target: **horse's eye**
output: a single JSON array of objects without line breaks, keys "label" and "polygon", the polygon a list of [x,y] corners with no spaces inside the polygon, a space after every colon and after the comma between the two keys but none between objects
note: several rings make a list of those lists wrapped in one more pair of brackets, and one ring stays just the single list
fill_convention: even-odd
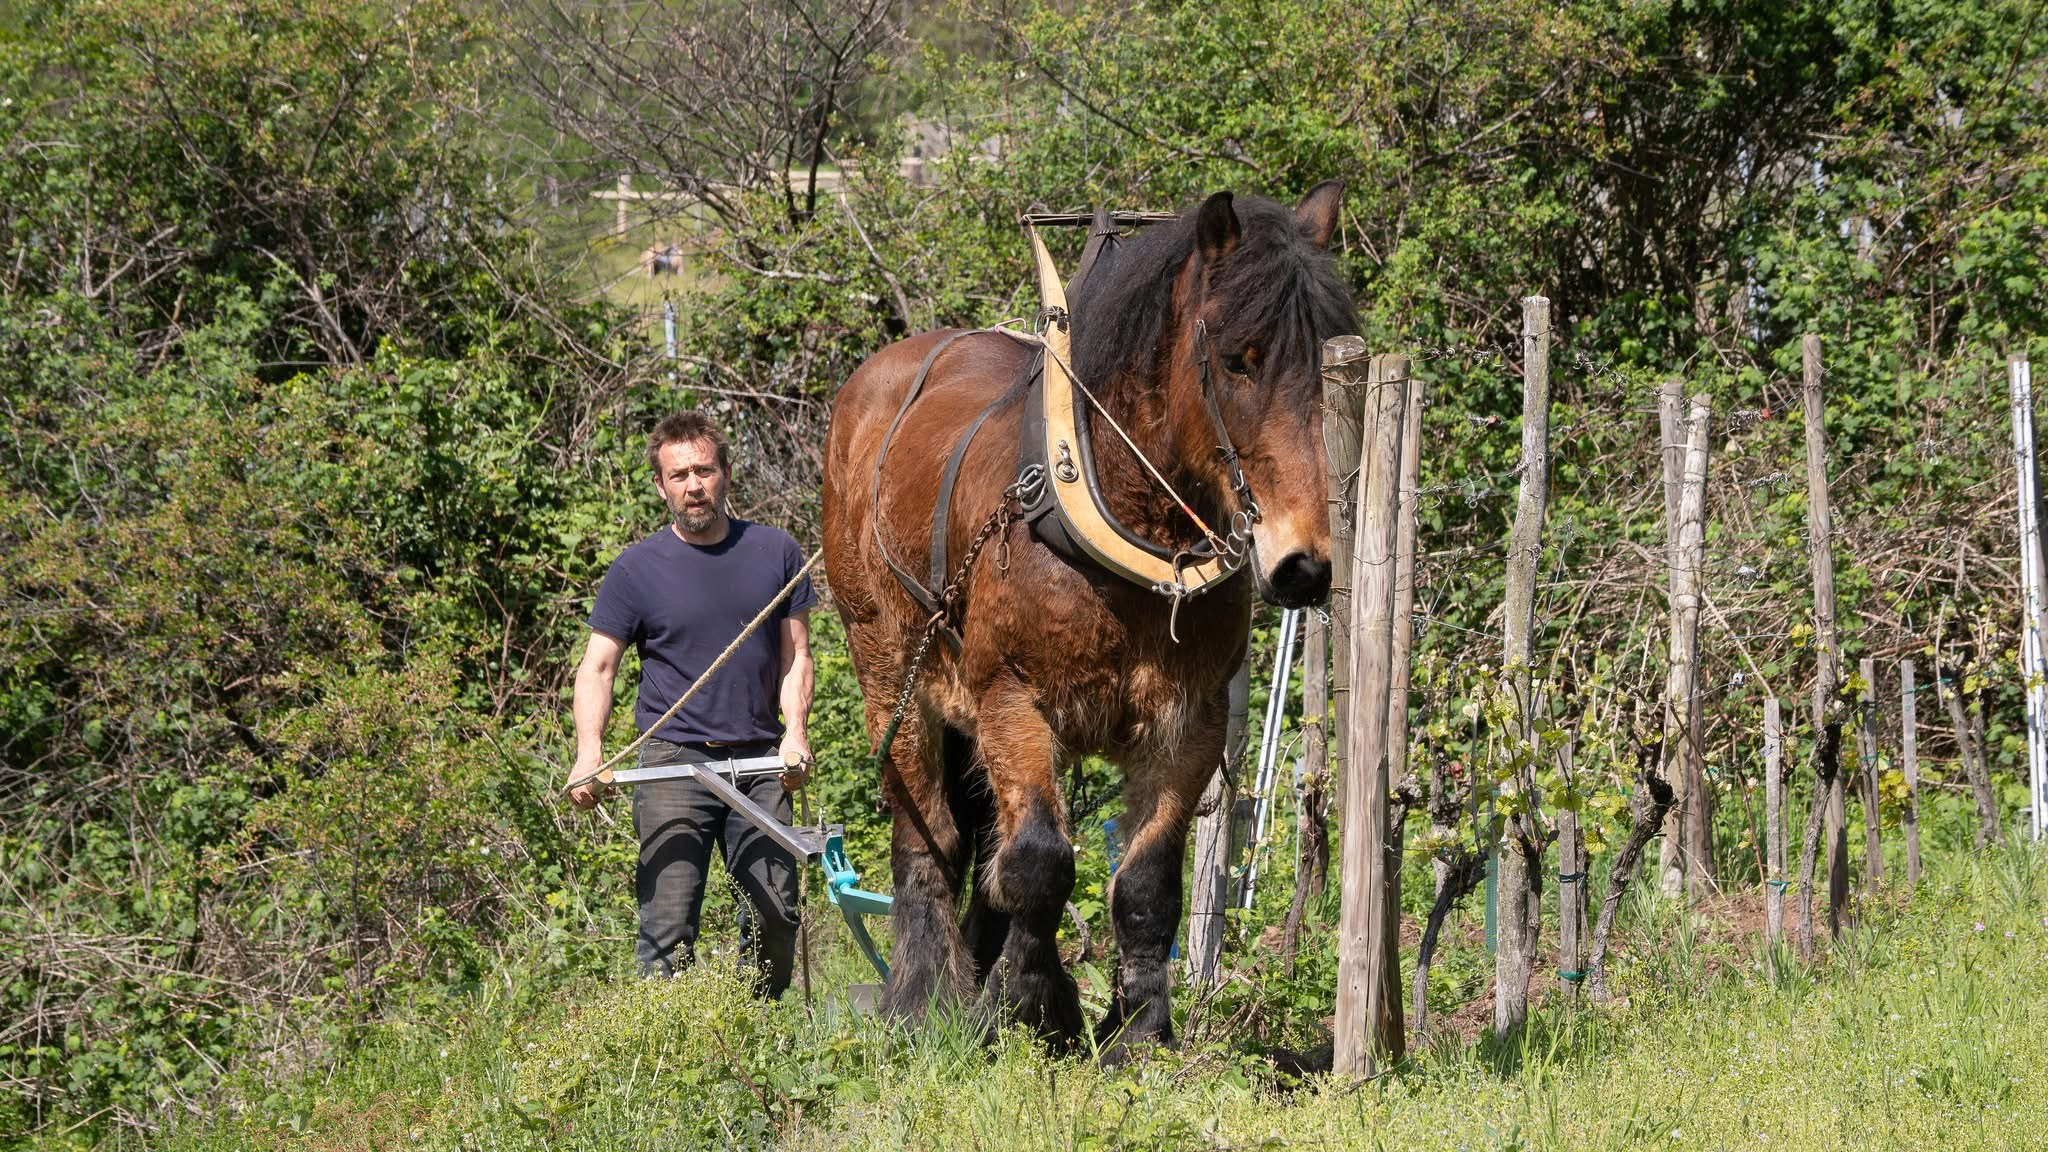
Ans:
[{"label": "horse's eye", "polygon": [[1229,354],[1222,357],[1222,363],[1226,370],[1235,375],[1244,376],[1250,376],[1250,368],[1245,356],[1241,354]]}]

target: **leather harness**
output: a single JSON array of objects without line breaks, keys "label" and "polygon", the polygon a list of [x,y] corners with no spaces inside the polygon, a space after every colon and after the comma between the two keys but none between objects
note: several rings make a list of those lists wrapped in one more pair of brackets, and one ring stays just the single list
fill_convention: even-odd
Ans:
[{"label": "leather harness", "polygon": [[[965,456],[982,426],[997,412],[1022,400],[1016,484],[1020,515],[1036,538],[1074,566],[1090,564],[1172,599],[1176,612],[1181,600],[1213,588],[1236,573],[1250,554],[1250,528],[1260,516],[1210,388],[1210,359],[1205,325],[1197,320],[1194,337],[1201,374],[1201,394],[1238,504],[1228,535],[1219,536],[1182,504],[1206,538],[1194,547],[1178,551],[1147,541],[1124,526],[1101,498],[1086,404],[1095,402],[1070,369],[1070,318],[1065,305],[1104,259],[1112,259],[1119,245],[1117,222],[1144,223],[1174,216],[1111,214],[1097,208],[1091,222],[1091,233],[1072,284],[1064,287],[1033,223],[1074,223],[1074,217],[1026,216],[1026,222],[1044,302],[1037,336],[1000,326],[949,333],[927,351],[884,437],[871,477],[871,519],[876,547],[893,575],[923,612],[940,617],[948,569],[948,530],[953,494]],[[1019,380],[988,405],[967,427],[949,455],[936,494],[926,579],[922,581],[893,556],[883,536],[879,506],[881,470],[894,437],[941,355],[961,338],[999,334],[1035,349]],[[957,653],[961,639],[948,620],[939,633]]]}]

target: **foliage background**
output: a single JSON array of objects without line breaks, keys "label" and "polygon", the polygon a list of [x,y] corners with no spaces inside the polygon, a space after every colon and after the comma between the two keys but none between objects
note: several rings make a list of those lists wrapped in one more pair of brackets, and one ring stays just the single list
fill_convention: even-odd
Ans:
[{"label": "foliage background", "polygon": [[[2018,799],[2014,531],[2004,357],[2044,351],[2048,77],[2036,4],[1936,3],[1265,3],[909,6],[826,137],[844,187],[797,213],[784,189],[744,186],[729,214],[690,224],[695,272],[676,293],[678,357],[614,283],[624,254],[572,206],[618,173],[516,79],[532,16],[516,5],[38,0],[0,13],[0,879],[0,1135],[88,1140],[150,1130],[206,1109],[231,1069],[286,1077],[347,1052],[375,1021],[471,999],[510,972],[542,990],[622,975],[626,834],[561,806],[567,676],[588,598],[610,555],[660,522],[636,458],[642,429],[678,403],[717,408],[740,442],[742,506],[812,538],[818,448],[831,390],[860,359],[901,331],[1021,316],[1031,304],[1015,216],[1025,205],[1172,207],[1217,186],[1289,199],[1333,174],[1348,181],[1340,256],[1374,348],[1409,351],[1429,389],[1420,644],[1450,672],[1432,708],[1455,717],[1490,659],[1518,432],[1517,298],[1543,292],[1557,317],[1554,490],[1542,646],[1630,708],[1660,692],[1661,510],[1653,389],[1672,375],[1713,396],[1716,422],[1705,678],[1725,877],[1754,883],[1747,801],[1762,688],[1801,699],[1809,672],[1796,345],[1806,331],[1825,340],[1846,655],[1890,658],[1938,644],[1983,709],[2008,810]],[[843,645],[821,619],[821,803],[855,824],[855,852],[878,873],[884,860]],[[902,112],[945,118],[966,138],[917,185],[897,174]],[[1326,1010],[1319,935],[1272,1038],[1299,1038]],[[1283,844],[1242,939],[1279,919],[1293,871]],[[1953,745],[1920,709],[1929,775],[1952,784]],[[1103,863],[1089,825],[1078,901],[1099,919]],[[1589,766],[1618,789],[1621,754]],[[1960,817],[1936,849],[1965,851]]]}]

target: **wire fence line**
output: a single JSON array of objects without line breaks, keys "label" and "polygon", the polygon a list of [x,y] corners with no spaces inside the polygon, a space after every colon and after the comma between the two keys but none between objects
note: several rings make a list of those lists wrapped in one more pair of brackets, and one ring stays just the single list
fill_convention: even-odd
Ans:
[{"label": "wire fence line", "polygon": [[[1892,660],[1934,649],[1941,672],[1971,666],[1987,685],[1973,702],[1980,717],[1991,693],[2014,682],[2006,654],[2018,633],[2018,538],[2007,424],[1993,395],[1974,413],[1948,398],[1920,419],[1831,435],[1829,469],[1836,505],[1831,544],[1844,586],[1839,616],[1847,660],[1871,655],[1885,661],[1880,677],[1893,676]],[[1568,368],[1611,388],[1558,405],[1551,452],[1578,470],[1552,468],[1551,508],[1572,510],[1551,529],[1540,619],[1554,655],[1567,645],[1599,653],[1640,699],[1660,702],[1666,687],[1659,645],[1667,635],[1671,560],[1665,535],[1663,443],[1653,405],[1655,381],[1575,353]],[[1810,694],[1814,644],[1802,410],[1749,402],[1716,411],[1707,496],[1708,537],[1700,569],[1702,597],[1715,611],[1702,615],[1699,683],[1712,745],[1760,746],[1761,665],[1780,698],[1802,699]],[[1504,557],[1501,541],[1521,470],[1519,463],[1458,470],[1454,459],[1427,456],[1415,503],[1426,519],[1415,570],[1417,651],[1439,650],[1456,665],[1497,664],[1500,651],[1497,593]],[[1519,421],[1497,413],[1428,413],[1425,426],[1434,444],[1470,447],[1496,434],[1495,459],[1517,460]],[[1433,345],[1409,350],[1410,357],[1439,370],[1448,360],[1484,370],[1519,370],[1520,345]],[[1954,732],[1922,723],[1922,761],[1934,775],[1955,761]],[[1974,484],[1959,486],[1914,478],[1916,469],[1965,456]],[[1874,478],[1903,472],[1883,501],[1866,495]],[[1879,690],[1879,721],[1896,727],[1898,701]],[[1779,379],[1779,396],[1798,386]],[[1599,441],[1587,451],[1573,437]]]}]

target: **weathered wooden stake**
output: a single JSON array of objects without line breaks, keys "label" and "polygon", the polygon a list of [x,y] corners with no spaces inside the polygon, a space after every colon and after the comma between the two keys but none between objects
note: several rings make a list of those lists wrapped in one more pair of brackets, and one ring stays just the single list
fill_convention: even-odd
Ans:
[{"label": "weathered wooden stake", "polygon": [[[1681,498],[1688,441],[1682,380],[1670,379],[1661,382],[1658,389],[1659,449],[1665,504],[1667,587],[1686,566],[1682,546]],[[1667,897],[1678,897],[1684,890],[1683,858],[1684,818],[1688,781],[1678,751],[1668,694],[1668,672],[1662,774],[1673,790],[1674,803],[1665,820],[1658,846],[1657,887]],[[1671,643],[1677,643],[1677,602],[1673,586],[1669,606]]]},{"label": "weathered wooden stake", "polygon": [[1840,673],[1831,546],[1832,522],[1827,476],[1821,348],[1817,335],[1803,337],[1803,402],[1809,497],[1808,526],[1811,564],[1815,587],[1814,639],[1817,658],[1812,704],[1815,733],[1816,794],[1802,849],[1798,941],[1802,957],[1810,959],[1813,951],[1812,898],[1816,850],[1823,820],[1827,831],[1830,932],[1837,939],[1845,926],[1848,880],[1843,781],[1839,765],[1841,721],[1836,699]]},{"label": "weathered wooden stake", "polygon": [[[1504,603],[1503,677],[1517,714],[1512,721],[1512,738],[1534,743],[1535,718],[1531,685],[1535,626],[1534,613],[1536,585],[1548,488],[1549,362],[1551,331],[1549,300],[1534,295],[1523,299],[1523,336],[1524,399],[1517,509],[1507,557]],[[1498,873],[1499,904],[1495,980],[1494,1034],[1501,1037],[1524,1022],[1528,1011],[1528,987],[1539,946],[1541,873],[1546,853],[1534,812],[1540,804],[1532,770],[1525,770],[1518,784],[1523,810],[1502,821]]]},{"label": "weathered wooden stake", "polygon": [[1660,460],[1664,486],[1667,551],[1675,557],[1678,535],[1678,520],[1682,478],[1687,447],[1683,380],[1669,379],[1660,383],[1658,393],[1660,434]]},{"label": "weathered wooden stake", "polygon": [[[1400,788],[1409,773],[1409,709],[1412,678],[1413,617],[1423,384],[1411,377],[1408,356],[1388,354],[1379,358],[1378,379],[1405,382],[1396,514],[1395,581],[1388,718],[1387,782],[1390,790]],[[1399,955],[1402,863],[1405,855],[1405,829],[1392,816],[1392,804],[1386,833],[1385,962],[1390,991],[1383,999],[1378,1033],[1391,1058],[1405,1056],[1404,999]]]},{"label": "weathered wooden stake", "polygon": [[1388,732],[1395,585],[1400,439],[1406,403],[1406,380],[1375,380],[1366,397],[1367,443],[1362,457],[1353,571],[1358,583],[1351,601],[1351,666],[1356,677],[1349,699],[1345,768],[1349,777],[1342,791],[1339,953],[1333,1068],[1340,1075],[1373,1076],[1387,1047],[1379,1035],[1388,997],[1397,993],[1387,971],[1387,914]]},{"label": "weathered wooden stake", "polygon": [[1329,757],[1330,628],[1320,613],[1311,612],[1306,622],[1303,741],[1306,767],[1299,821],[1307,876],[1306,893],[1309,898],[1320,898],[1326,887],[1330,857],[1328,835]]},{"label": "weathered wooden stake", "polygon": [[2030,364],[2025,355],[2013,354],[2009,361],[2009,381],[2013,415],[2022,582],[2022,610],[2021,665],[2025,680],[2030,827],[2033,839],[2041,840],[2048,825],[2048,731],[2043,730],[2048,724],[2048,654],[2043,647],[2044,581],[2038,508],[2038,480],[2033,423]]},{"label": "weathered wooden stake", "polygon": [[1916,709],[1916,666],[1910,658],[1900,662],[1901,700],[1901,747],[1902,769],[1906,793],[1902,819],[1906,845],[1907,884],[1917,888],[1921,870],[1921,851],[1917,809],[1918,799],[1919,770],[1917,758]]},{"label": "weathered wooden stake", "polygon": [[1299,787],[1297,806],[1297,839],[1295,888],[1283,931],[1283,971],[1292,976],[1297,948],[1309,900],[1320,897],[1325,888],[1329,861],[1327,830],[1328,767],[1328,628],[1318,613],[1310,612],[1302,623],[1305,629],[1302,735],[1304,772]]},{"label": "weathered wooden stake", "polygon": [[1694,396],[1686,422],[1686,453],[1681,479],[1676,541],[1669,551],[1670,627],[1664,749],[1667,779],[1672,782],[1677,805],[1665,825],[1665,842],[1678,844],[1660,884],[1667,895],[1696,894],[1711,889],[1711,871],[1703,857],[1704,833],[1703,734],[1700,728],[1697,651],[1704,558],[1705,492],[1711,413],[1707,396]]},{"label": "weathered wooden stake", "polygon": [[1773,695],[1764,701],[1765,823],[1766,849],[1765,904],[1767,939],[1772,945],[1782,941],[1785,876],[1783,757],[1783,733],[1780,701]]},{"label": "weathered wooden stake", "polygon": [[1863,682],[1858,737],[1859,763],[1858,783],[1866,827],[1865,881],[1866,890],[1874,892],[1881,886],[1883,877],[1881,827],[1881,800],[1878,775],[1880,748],[1877,729],[1878,719],[1875,690],[1875,659],[1866,657],[1859,660],[1859,674]]},{"label": "weathered wooden stake", "polygon": [[1331,532],[1330,654],[1330,699],[1334,727],[1328,735],[1331,786],[1336,807],[1342,812],[1347,771],[1351,644],[1350,639],[1356,505],[1360,488],[1363,404],[1368,388],[1370,362],[1363,338],[1347,334],[1327,340],[1322,347],[1323,425]]},{"label": "weathered wooden stake", "polygon": [[[1688,891],[1695,897],[1712,893],[1716,889],[1712,836],[1714,793],[1707,786],[1705,771],[1704,693],[1699,683],[1697,662],[1688,716],[1686,829],[1682,845],[1685,851]],[[1697,593],[1704,604],[1706,559],[1704,536],[1707,520],[1707,487],[1711,441],[1711,410],[1708,396],[1702,394],[1692,397],[1694,419],[1690,421],[1685,485],[1695,488],[1698,500],[1687,537]],[[1698,624],[1694,626],[1696,660]]]},{"label": "weathered wooden stake", "polygon": [[1199,803],[1195,832],[1195,850],[1188,930],[1190,984],[1213,987],[1220,977],[1220,957],[1225,925],[1225,911],[1230,905],[1229,866],[1233,856],[1232,833],[1239,807],[1224,778],[1234,779],[1240,777],[1248,741],[1249,653],[1247,649],[1230,684],[1224,758]]}]

